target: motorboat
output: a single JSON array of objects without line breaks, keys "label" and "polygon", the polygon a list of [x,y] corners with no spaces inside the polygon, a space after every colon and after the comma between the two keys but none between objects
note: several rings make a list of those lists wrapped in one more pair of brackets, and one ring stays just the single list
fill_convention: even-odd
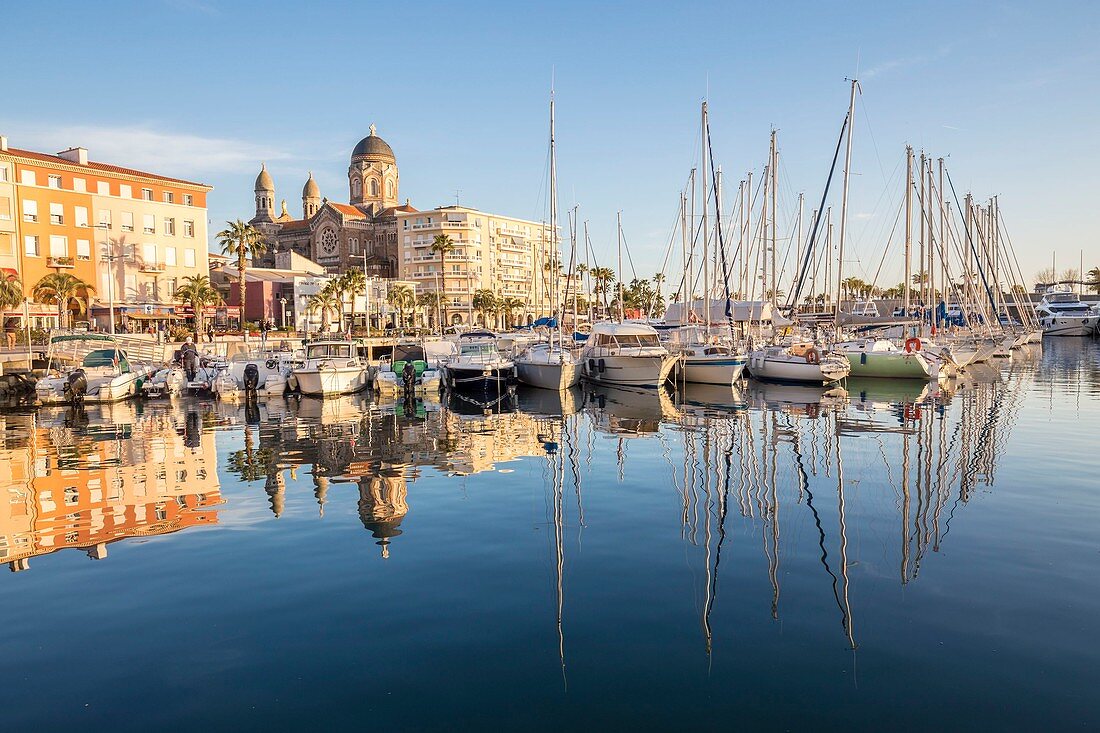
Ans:
[{"label": "motorboat", "polygon": [[131,363],[127,353],[113,335],[79,332],[75,333],[57,333],[51,337],[48,346],[47,375],[35,384],[36,397],[41,404],[69,404],[81,402],[113,402],[129,398],[141,392],[141,382],[153,373],[151,365]]},{"label": "motorboat", "polygon": [[519,381],[530,386],[556,391],[567,390],[578,384],[581,374],[581,365],[575,351],[550,343],[541,343],[529,346],[514,358]]},{"label": "motorboat", "polygon": [[626,323],[604,322],[593,325],[592,332],[581,354],[583,377],[597,384],[653,388],[663,385],[669,378],[680,359],[660,343],[658,331],[646,323]]},{"label": "motorboat", "polygon": [[833,351],[846,357],[850,363],[850,377],[867,377],[926,380],[940,376],[939,371],[921,351],[919,339],[913,338],[907,340],[904,348],[899,348],[892,340],[868,337],[845,341],[834,344]]},{"label": "motorboat", "polygon": [[485,331],[469,331],[458,336],[457,354],[443,363],[443,374],[446,386],[458,390],[479,391],[483,393],[499,393],[510,389],[516,383],[516,370],[514,360],[500,352],[495,334]]},{"label": "motorboat", "polygon": [[795,384],[824,385],[844,379],[851,372],[851,364],[844,354],[831,352],[812,342],[798,342],[789,345],[777,344],[752,351],[749,358],[748,369],[752,377],[759,380]]},{"label": "motorboat", "polygon": [[182,367],[176,363],[162,368],[153,373],[150,378],[144,381],[142,387],[143,395],[148,398],[174,397],[180,394],[186,381],[186,376]]},{"label": "motorboat", "polygon": [[404,391],[403,372],[406,364],[412,362],[414,369],[413,389],[416,394],[425,395],[439,392],[442,382],[442,362],[454,354],[454,344],[448,341],[430,341],[426,342],[400,343],[395,345],[391,356],[385,357],[380,361],[372,383],[374,391],[382,396],[395,397]]},{"label": "motorboat", "polygon": [[368,383],[368,365],[358,356],[356,343],[346,340],[320,340],[307,344],[303,361],[291,370],[291,376],[301,394],[324,397],[356,393],[366,388]]},{"label": "motorboat", "polygon": [[220,399],[234,399],[246,394],[254,394],[258,396],[281,396],[288,390],[292,371],[305,363],[302,351],[281,350],[268,350],[251,353],[239,353],[233,356],[218,373],[212,382],[211,389]]},{"label": "motorboat", "polygon": [[1097,333],[1100,314],[1086,303],[1082,303],[1076,293],[1068,285],[1056,285],[1048,288],[1036,309],[1038,320],[1044,336],[1089,336]]}]

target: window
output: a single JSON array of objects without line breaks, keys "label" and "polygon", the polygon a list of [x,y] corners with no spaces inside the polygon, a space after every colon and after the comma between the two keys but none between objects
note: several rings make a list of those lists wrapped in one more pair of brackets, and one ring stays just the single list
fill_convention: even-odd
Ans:
[{"label": "window", "polygon": [[153,190],[148,188],[144,188],[140,190],[142,194],[142,199],[146,201],[153,201]]},{"label": "window", "polygon": [[83,178],[73,178],[73,190],[77,192],[87,192],[86,180]]},{"label": "window", "polygon": [[132,186],[124,184],[120,184],[119,189],[119,196],[125,198],[132,198]]},{"label": "window", "polygon": [[165,257],[164,261],[166,266],[175,267],[177,263],[176,254],[176,247],[167,247],[165,250]]},{"label": "window", "polygon": [[23,185],[28,185],[32,186],[37,185],[35,172],[30,170],[22,170],[21,173],[20,180]]},{"label": "window", "polygon": [[183,201],[184,205],[189,206],[193,206],[193,195],[189,194],[184,194]]},{"label": "window", "polygon": [[167,293],[170,298],[174,298],[176,293],[177,287],[177,278],[169,278],[167,281]]},{"label": "window", "polygon": [[0,220],[6,221],[10,221],[12,217],[11,212],[11,198],[4,196],[0,196]]},{"label": "window", "polygon": [[175,235],[175,218],[164,218],[164,233],[167,235]]},{"label": "window", "polygon": [[157,255],[156,244],[143,244],[143,259],[145,264],[155,266],[157,263]]},{"label": "window", "polygon": [[111,223],[111,214],[110,210],[100,209],[98,212],[98,224],[101,226],[105,226],[110,229]]},{"label": "window", "polygon": [[195,249],[184,249],[184,266],[190,268],[196,267]]},{"label": "window", "polygon": [[143,214],[143,232],[147,234],[155,234],[155,216],[152,214]]},{"label": "window", "polygon": [[50,257],[68,257],[67,236],[50,235],[49,239],[50,251]]},{"label": "window", "polygon": [[91,250],[90,241],[85,239],[76,239],[76,255],[78,260],[91,260]]},{"label": "window", "polygon": [[184,220],[183,223],[183,236],[188,237],[194,237],[194,221]]},{"label": "window", "polygon": [[109,273],[105,272],[101,274],[101,292],[110,296],[112,292],[112,280]]},{"label": "window", "polygon": [[86,207],[78,206],[74,208],[74,219],[76,227],[89,227],[89,213]]},{"label": "window", "polygon": [[9,171],[7,166],[0,164],[0,182],[9,182]]},{"label": "window", "polygon": [[402,222],[404,230],[408,230],[409,226],[409,220],[405,218]]},{"label": "window", "polygon": [[110,195],[110,183],[106,181],[97,181],[97,194],[102,195]]},{"label": "window", "polygon": [[134,274],[127,274],[124,279],[124,296],[132,298],[138,295],[137,280],[137,276]]},{"label": "window", "polygon": [[134,216],[132,212],[122,212],[122,222],[121,229],[125,232],[134,232]]},{"label": "window", "polygon": [[59,175],[48,175],[48,187],[58,189],[62,188],[62,177]]},{"label": "window", "polygon": [[174,193],[166,190],[163,194],[163,198],[164,202],[170,204],[174,203]]},{"label": "window", "polygon": [[33,200],[24,199],[23,204],[23,219],[27,222],[38,222],[38,213],[37,202]]},{"label": "window", "polygon": [[50,223],[53,224],[59,225],[64,223],[64,208],[62,203],[50,203]]},{"label": "window", "polygon": [[39,257],[39,238],[36,236],[27,235],[25,238],[25,255],[33,257]]}]

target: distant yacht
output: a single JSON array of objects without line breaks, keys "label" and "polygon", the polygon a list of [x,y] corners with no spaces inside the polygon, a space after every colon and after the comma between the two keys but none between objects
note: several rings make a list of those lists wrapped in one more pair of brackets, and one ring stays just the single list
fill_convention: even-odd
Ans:
[{"label": "distant yacht", "polygon": [[1090,336],[1097,332],[1097,327],[1100,317],[1094,309],[1081,301],[1068,285],[1056,285],[1048,288],[1036,310],[1044,336]]}]

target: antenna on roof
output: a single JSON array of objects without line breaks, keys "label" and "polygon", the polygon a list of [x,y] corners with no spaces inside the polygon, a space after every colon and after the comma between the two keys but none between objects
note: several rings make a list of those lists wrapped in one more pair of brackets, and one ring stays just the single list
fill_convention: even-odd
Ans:
[{"label": "antenna on roof", "polygon": [[461,190],[456,188],[455,193],[456,207],[460,206],[460,202],[459,204]]}]

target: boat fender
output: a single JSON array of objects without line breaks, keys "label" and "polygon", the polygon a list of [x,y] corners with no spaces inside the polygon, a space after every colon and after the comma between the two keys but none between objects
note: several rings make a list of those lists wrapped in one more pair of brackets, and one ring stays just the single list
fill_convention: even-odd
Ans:
[{"label": "boat fender", "polygon": [[809,364],[820,364],[820,353],[816,347],[807,351],[805,355],[805,361]]},{"label": "boat fender", "polygon": [[866,365],[867,361],[867,355],[865,351],[863,351],[860,355],[860,361],[861,365]]},{"label": "boat fender", "polygon": [[592,358],[588,358],[588,370],[590,374],[596,372],[596,361]]},{"label": "boat fender", "polygon": [[605,360],[601,358],[601,359],[598,360],[598,371],[602,374],[605,370],[606,367]]},{"label": "boat fender", "polygon": [[907,339],[905,343],[905,351],[908,353],[919,352],[921,349],[921,343],[919,338],[912,337]]}]

